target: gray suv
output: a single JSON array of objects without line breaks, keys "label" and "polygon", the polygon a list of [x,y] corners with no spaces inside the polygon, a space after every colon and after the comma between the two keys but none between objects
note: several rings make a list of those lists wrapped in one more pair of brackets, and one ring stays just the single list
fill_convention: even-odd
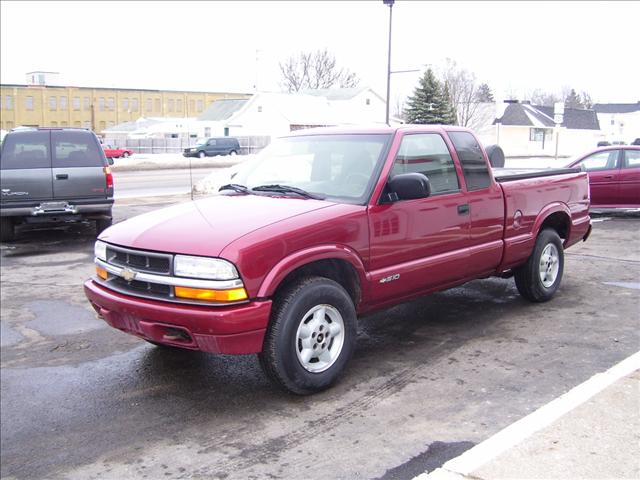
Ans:
[{"label": "gray suv", "polygon": [[98,233],[112,224],[113,180],[108,161],[93,131],[82,129],[62,129],[32,128],[34,129],[12,131],[5,136],[0,153],[0,186],[1,190],[0,207],[0,240],[5,241],[14,239],[15,226],[19,224],[54,224],[92,220],[96,222],[96,228]]}]

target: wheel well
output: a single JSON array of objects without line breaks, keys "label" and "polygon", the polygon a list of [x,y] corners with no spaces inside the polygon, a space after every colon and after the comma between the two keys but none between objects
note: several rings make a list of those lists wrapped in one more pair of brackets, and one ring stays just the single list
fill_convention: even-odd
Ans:
[{"label": "wheel well", "polygon": [[551,215],[545,219],[540,228],[540,232],[541,231],[546,228],[554,229],[563,240],[567,240],[569,232],[570,220],[567,214],[563,212],[556,212]]},{"label": "wheel well", "polygon": [[306,264],[297,268],[288,274],[277,287],[274,296],[277,296],[279,292],[298,279],[309,276],[316,276],[328,278],[340,284],[347,292],[353,301],[356,308],[360,301],[361,297],[361,288],[357,272],[353,266],[347,261],[338,259],[325,259]]}]

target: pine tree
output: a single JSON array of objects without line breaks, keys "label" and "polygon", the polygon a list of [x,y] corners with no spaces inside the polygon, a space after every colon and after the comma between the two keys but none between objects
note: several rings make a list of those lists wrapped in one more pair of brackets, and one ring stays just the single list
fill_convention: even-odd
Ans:
[{"label": "pine tree", "polygon": [[494,98],[491,89],[487,83],[482,83],[478,88],[476,95],[476,101],[480,103],[490,103],[494,102]]},{"label": "pine tree", "polygon": [[583,109],[583,105],[582,101],[580,97],[572,87],[569,93],[564,100],[565,106],[567,108]]},{"label": "pine tree", "polygon": [[420,124],[437,124],[452,123],[451,118],[452,107],[449,98],[444,96],[443,89],[440,83],[434,75],[430,67],[420,79],[417,87],[415,88],[414,93],[407,101],[406,118],[409,123]]},{"label": "pine tree", "polygon": [[452,102],[448,83],[445,81],[443,89],[443,102],[441,106],[442,114],[442,124],[454,125],[457,124],[457,113],[455,107]]}]

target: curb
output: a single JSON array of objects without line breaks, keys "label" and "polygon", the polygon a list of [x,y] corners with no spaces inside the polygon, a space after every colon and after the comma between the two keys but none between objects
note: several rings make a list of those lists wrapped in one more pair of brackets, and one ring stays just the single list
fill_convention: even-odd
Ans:
[{"label": "curb", "polygon": [[528,415],[505,428],[486,440],[468,450],[461,455],[448,461],[441,467],[429,473],[424,473],[414,478],[414,480],[458,480],[474,478],[471,473],[490,462],[503,453],[554,422],[580,405],[584,403],[617,381],[629,375],[640,368],[640,352],[638,352],[623,360],[605,372],[596,374],[586,381]]}]

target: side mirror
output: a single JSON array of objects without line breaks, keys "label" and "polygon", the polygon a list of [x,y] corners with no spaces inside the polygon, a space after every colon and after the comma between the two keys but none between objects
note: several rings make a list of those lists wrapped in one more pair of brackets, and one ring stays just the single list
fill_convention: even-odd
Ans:
[{"label": "side mirror", "polygon": [[405,200],[425,198],[431,195],[430,183],[428,179],[424,174],[418,173],[406,173],[397,175],[390,180],[387,185],[389,190],[389,199],[393,201],[396,200]]},{"label": "side mirror", "polygon": [[505,158],[504,153],[501,147],[497,145],[490,145],[485,148],[485,150],[489,159],[490,165],[495,168],[503,168],[505,164]]},{"label": "side mirror", "polygon": [[110,157],[107,157],[108,164],[110,165],[114,165],[114,159]]}]

